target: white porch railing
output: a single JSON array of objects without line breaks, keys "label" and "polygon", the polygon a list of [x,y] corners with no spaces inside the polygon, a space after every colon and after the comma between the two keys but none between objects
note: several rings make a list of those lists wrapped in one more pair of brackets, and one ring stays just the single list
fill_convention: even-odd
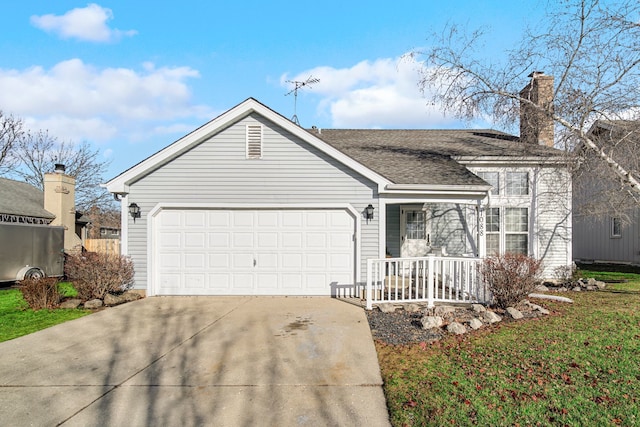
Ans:
[{"label": "white porch railing", "polygon": [[427,307],[433,307],[435,302],[466,303],[476,302],[483,303],[488,301],[489,294],[480,278],[479,269],[482,259],[478,258],[439,256],[430,255],[425,257],[401,258],[367,259],[366,308],[370,310],[376,304],[387,302],[427,302]]}]

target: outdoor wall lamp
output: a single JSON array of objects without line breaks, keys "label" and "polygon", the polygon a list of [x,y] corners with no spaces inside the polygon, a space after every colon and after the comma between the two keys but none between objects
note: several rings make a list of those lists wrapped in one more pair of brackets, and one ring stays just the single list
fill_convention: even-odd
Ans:
[{"label": "outdoor wall lamp", "polygon": [[128,207],[128,210],[135,223],[135,219],[141,217],[140,207],[135,203],[131,203]]},{"label": "outdoor wall lamp", "polygon": [[365,209],[365,216],[367,220],[372,220],[374,217],[374,208],[371,203]]}]

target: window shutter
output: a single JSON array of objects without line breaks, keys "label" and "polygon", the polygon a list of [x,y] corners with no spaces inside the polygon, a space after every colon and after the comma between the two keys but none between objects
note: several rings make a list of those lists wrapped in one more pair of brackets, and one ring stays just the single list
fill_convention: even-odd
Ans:
[{"label": "window shutter", "polygon": [[246,155],[248,159],[260,159],[262,156],[262,125],[247,125],[246,130]]}]

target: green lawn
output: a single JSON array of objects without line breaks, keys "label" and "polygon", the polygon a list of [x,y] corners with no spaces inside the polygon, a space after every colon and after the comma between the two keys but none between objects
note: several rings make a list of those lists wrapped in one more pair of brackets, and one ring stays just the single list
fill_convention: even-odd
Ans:
[{"label": "green lawn", "polygon": [[[505,323],[461,337],[451,337],[433,345],[390,346],[376,342],[392,424],[396,426],[447,425],[535,426],[560,425],[578,426],[583,425],[640,425],[640,274],[625,273],[627,282],[611,285],[604,291],[563,294],[574,299],[574,304],[535,301],[552,310],[552,315],[536,320]],[[583,275],[590,277],[604,277],[600,271],[582,270]]]},{"label": "green lawn", "polygon": [[[24,300],[19,290],[15,289],[4,289],[0,291],[0,342],[5,341],[35,332],[60,323],[81,317],[90,313],[90,311],[77,309],[73,310],[66,309],[33,311],[28,306]],[[74,296],[75,290],[72,285],[63,282],[60,287],[63,295],[70,296]]]}]

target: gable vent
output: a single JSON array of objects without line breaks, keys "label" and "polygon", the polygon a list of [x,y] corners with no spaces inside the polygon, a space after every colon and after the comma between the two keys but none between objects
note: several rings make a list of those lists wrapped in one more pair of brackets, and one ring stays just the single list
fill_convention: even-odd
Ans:
[{"label": "gable vent", "polygon": [[262,125],[247,125],[246,130],[246,154],[248,159],[260,159],[262,156]]}]

